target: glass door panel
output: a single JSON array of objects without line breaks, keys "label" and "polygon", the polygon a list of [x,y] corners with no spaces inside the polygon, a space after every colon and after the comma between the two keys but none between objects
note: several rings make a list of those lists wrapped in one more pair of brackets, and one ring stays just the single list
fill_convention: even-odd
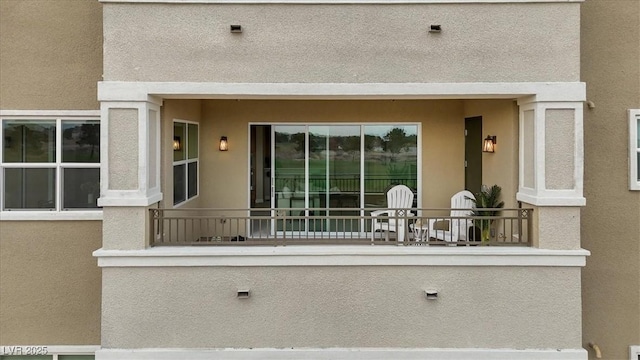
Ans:
[{"label": "glass door panel", "polygon": [[414,207],[416,207],[418,182],[417,165],[418,146],[417,139],[417,125],[365,125],[364,130],[364,198],[365,208],[386,208],[386,191],[393,186],[400,184],[408,186],[414,193]]},{"label": "glass door panel", "polygon": [[[309,159],[310,207],[320,207],[324,210],[316,211],[317,216],[329,215],[359,217],[360,200],[361,164],[361,125],[324,125],[324,126],[309,126]],[[313,231],[349,232],[359,231],[360,224],[358,220],[354,218],[350,219],[325,221],[316,220],[313,224]]]},{"label": "glass door panel", "polygon": [[276,230],[298,233],[306,231],[305,220],[307,203],[306,198],[306,127],[302,125],[298,126],[278,125],[273,127],[274,161],[272,173],[273,177],[273,207],[277,213],[275,214],[278,218],[275,225]]}]

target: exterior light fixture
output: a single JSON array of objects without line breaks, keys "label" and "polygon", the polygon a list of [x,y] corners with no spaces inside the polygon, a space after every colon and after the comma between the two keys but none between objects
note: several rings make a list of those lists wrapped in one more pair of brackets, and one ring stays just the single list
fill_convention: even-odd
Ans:
[{"label": "exterior light fixture", "polygon": [[176,136],[174,136],[173,143],[173,149],[174,151],[178,151],[182,150],[182,145],[180,137]]},{"label": "exterior light fixture", "polygon": [[220,139],[219,146],[219,150],[222,151],[228,151],[228,141],[226,136],[222,136]]},{"label": "exterior light fixture", "polygon": [[497,136],[491,136],[489,135],[484,139],[483,150],[481,151],[489,153],[494,153],[495,151],[495,145],[497,142]]}]

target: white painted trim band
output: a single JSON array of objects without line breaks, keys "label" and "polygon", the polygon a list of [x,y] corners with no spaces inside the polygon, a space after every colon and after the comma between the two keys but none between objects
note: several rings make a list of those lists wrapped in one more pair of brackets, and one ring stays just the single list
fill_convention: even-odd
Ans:
[{"label": "white painted trim band", "polygon": [[485,99],[529,97],[535,94],[535,101],[548,101],[577,102],[586,100],[586,85],[582,82],[543,82],[495,83],[489,82],[467,83],[222,83],[200,82],[132,82],[104,81],[98,83],[98,100],[102,102],[109,101],[146,101],[154,95],[164,98],[238,99]]},{"label": "white painted trim band", "polygon": [[585,0],[98,0],[104,3],[161,3],[184,4],[326,4],[330,5],[343,4],[390,4],[394,5],[409,4],[472,4],[495,3],[575,3],[582,2]]},{"label": "white painted trim band", "polygon": [[532,248],[498,247],[463,247],[395,246],[285,246],[279,247],[269,246],[237,247],[158,247],[141,250],[112,250],[98,249],[93,254],[98,260],[98,267],[157,267],[234,266],[238,267],[267,266],[521,266],[544,267],[583,267],[590,252],[584,249],[572,250],[552,250]]},{"label": "white painted trim band", "polygon": [[267,359],[296,360],[302,359],[327,360],[349,360],[353,359],[362,360],[386,360],[390,359],[399,360],[428,360],[432,359],[445,360],[464,359],[487,360],[522,360],[526,359],[551,360],[585,360],[589,357],[585,349],[528,349],[520,350],[512,349],[452,348],[334,348],[321,349],[319,348],[279,349],[261,348],[255,349],[156,349],[101,349],[96,352],[96,360],[163,360],[186,359],[194,360],[217,359],[231,360],[250,359]]},{"label": "white painted trim band", "polygon": [[549,196],[539,196],[528,194],[523,192],[523,189],[519,189],[521,190],[516,194],[516,199],[519,201],[538,206],[574,206],[581,207],[586,205],[586,197],[576,195],[575,197],[563,196],[557,196],[553,197]]},{"label": "white painted trim band", "polygon": [[86,220],[97,221],[95,220],[101,221],[103,218],[103,210],[87,211],[19,211],[4,211],[0,212],[0,221],[82,221]]}]

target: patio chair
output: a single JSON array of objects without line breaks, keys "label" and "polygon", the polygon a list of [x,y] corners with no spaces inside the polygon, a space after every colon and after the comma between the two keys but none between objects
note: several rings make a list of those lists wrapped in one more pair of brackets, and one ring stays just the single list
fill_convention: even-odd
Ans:
[{"label": "patio chair", "polygon": [[[407,227],[407,221],[408,217],[414,215],[410,210],[413,203],[414,195],[410,188],[404,185],[396,185],[387,191],[386,195],[387,199],[387,209],[374,211],[371,213],[372,219],[372,241],[375,241],[375,232],[378,230],[385,231],[385,239],[389,241],[389,232],[395,232],[397,235],[397,241],[400,242],[404,241]],[[379,217],[385,214],[385,221]]]},{"label": "patio chair", "polygon": [[462,217],[472,216],[475,198],[473,194],[467,190],[463,190],[453,195],[451,199],[451,210],[449,219],[429,219],[428,232],[428,237],[450,242],[455,242],[467,240],[467,235],[470,229],[474,224],[474,220],[461,218]]}]

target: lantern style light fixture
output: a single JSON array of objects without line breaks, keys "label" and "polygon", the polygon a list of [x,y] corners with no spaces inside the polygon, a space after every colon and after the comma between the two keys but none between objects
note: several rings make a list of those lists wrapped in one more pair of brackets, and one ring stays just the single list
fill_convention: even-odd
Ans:
[{"label": "lantern style light fixture", "polygon": [[484,139],[483,150],[481,151],[489,153],[494,153],[495,151],[495,145],[497,142],[497,136],[493,136],[489,135]]},{"label": "lantern style light fixture", "polygon": [[181,140],[179,136],[174,136],[173,143],[173,149],[174,151],[178,151],[182,150],[182,145]]},{"label": "lantern style light fixture", "polygon": [[226,136],[222,136],[220,139],[219,146],[219,150],[222,151],[228,151],[228,141]]}]

